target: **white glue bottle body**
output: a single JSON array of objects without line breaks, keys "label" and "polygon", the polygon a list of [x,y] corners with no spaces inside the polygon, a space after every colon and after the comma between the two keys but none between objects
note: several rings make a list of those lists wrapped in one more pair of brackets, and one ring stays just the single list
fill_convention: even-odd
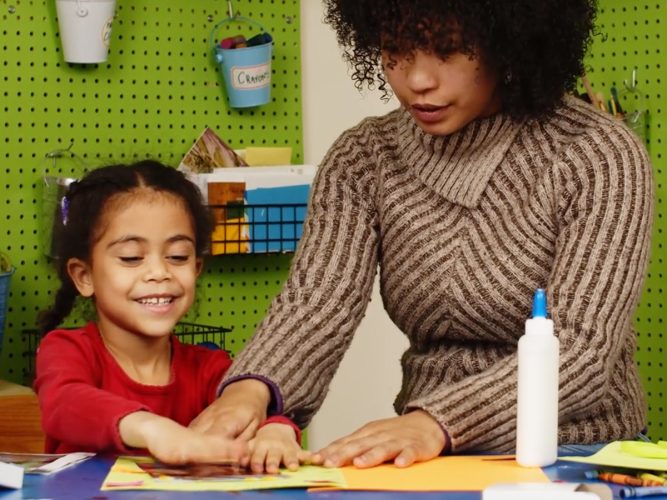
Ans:
[{"label": "white glue bottle body", "polygon": [[537,289],[534,295],[533,301],[532,318],[526,320],[525,333],[520,339],[518,345],[517,437],[516,448],[516,459],[519,464],[526,467],[541,467],[553,464],[557,459],[558,437],[558,396],[559,350],[558,340],[554,335],[553,321],[547,317],[547,303],[545,290]]}]

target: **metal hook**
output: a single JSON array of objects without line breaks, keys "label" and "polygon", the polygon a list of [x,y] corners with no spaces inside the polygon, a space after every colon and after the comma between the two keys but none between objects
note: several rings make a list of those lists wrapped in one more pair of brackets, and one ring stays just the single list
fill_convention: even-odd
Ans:
[{"label": "metal hook", "polygon": [[45,156],[47,158],[59,158],[63,156],[65,154],[69,154],[73,156],[74,156],[74,154],[71,150],[73,146],[74,142],[72,139],[69,145],[66,149],[59,149],[48,152]]},{"label": "metal hook", "polygon": [[232,1],[231,0],[227,0],[228,12],[229,19],[230,18],[234,18],[235,16],[232,5]]}]

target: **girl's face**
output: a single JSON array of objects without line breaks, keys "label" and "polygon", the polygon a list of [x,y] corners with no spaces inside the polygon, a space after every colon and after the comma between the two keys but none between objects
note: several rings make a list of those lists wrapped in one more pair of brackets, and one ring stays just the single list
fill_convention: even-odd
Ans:
[{"label": "girl's face", "polygon": [[497,77],[481,64],[479,59],[459,53],[453,53],[444,60],[434,54],[418,50],[409,56],[397,56],[383,53],[383,66],[387,80],[401,104],[410,112],[420,127],[427,133],[434,135],[447,135],[456,132],[475,119],[493,114],[501,109]]},{"label": "girl's face", "polygon": [[93,246],[89,264],[71,258],[67,267],[82,296],[94,296],[100,330],[107,336],[137,335],[151,337],[162,337],[170,335],[175,325],[186,313],[194,300],[196,279],[201,269],[201,260],[195,256],[195,236],[193,224],[182,200],[171,194],[144,189],[137,192],[111,200],[101,218],[101,231]]}]

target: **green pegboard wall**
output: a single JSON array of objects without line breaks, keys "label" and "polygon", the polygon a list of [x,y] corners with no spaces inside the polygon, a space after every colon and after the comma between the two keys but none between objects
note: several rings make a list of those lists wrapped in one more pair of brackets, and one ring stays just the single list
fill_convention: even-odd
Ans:
[{"label": "green pegboard wall", "polygon": [[[234,12],[258,22],[274,37],[271,102],[258,108],[235,110],[228,107],[221,75],[211,57],[209,39],[213,26],[228,16],[227,2],[216,0],[183,1],[178,0],[117,0],[107,63],[84,65],[63,63],[54,0],[3,0],[0,4],[0,48],[2,52],[0,78],[0,163],[1,210],[0,215],[0,249],[9,253],[18,271],[13,275],[0,368],[0,378],[22,383],[28,360],[24,355],[26,343],[20,332],[27,328],[34,328],[37,312],[49,304],[57,283],[51,267],[40,249],[39,233],[42,176],[46,172],[71,176],[72,164],[59,160],[55,172],[44,156],[52,150],[65,149],[73,142],[73,150],[89,167],[153,157],[175,166],[207,125],[235,148],[266,145],[293,146],[293,163],[303,162],[301,104],[299,0],[232,0]],[[211,257],[200,280],[197,303],[186,319],[204,324],[231,327],[235,330],[228,336],[228,346],[236,353],[251,334],[286,276],[290,255],[249,255]],[[218,31],[219,38],[235,33],[244,26],[224,25]]]},{"label": "green pegboard wall", "polygon": [[[53,1],[36,0],[4,0],[0,5],[0,48],[2,52],[0,102],[3,130],[0,142],[0,186],[3,190],[0,218],[0,248],[8,250],[18,268],[13,283],[0,370],[0,377],[21,381],[25,363],[21,330],[33,326],[36,312],[47,305],[56,282],[38,244],[39,186],[46,152],[74,144],[74,150],[92,167],[112,160],[128,161],[149,155],[176,164],[205,126],[211,126],[236,149],[249,145],[292,145],[295,164],[302,160],[298,0],[234,0],[235,11],[261,22],[274,36],[272,103],[253,111],[234,111],[227,108],[218,72],[210,58],[207,45],[212,26],[228,14],[225,1],[201,0],[191,4],[170,0],[133,2],[118,0],[108,63],[86,66],[63,64]],[[648,395],[650,436],[654,439],[667,439],[667,415],[664,410],[664,319],[667,306],[664,281],[667,271],[664,257],[667,173],[664,164],[667,96],[661,89],[667,79],[663,59],[667,50],[663,27],[667,20],[667,5],[659,0],[600,0],[599,31],[587,62],[592,86],[607,93],[612,85],[621,89],[637,67],[637,82],[649,110],[648,145],[654,165],[656,182],[656,214],[651,264],[636,320],[639,336],[638,361]],[[238,350],[260,320],[271,297],[279,290],[289,262],[289,256],[229,256],[210,260],[202,279],[194,321],[234,327],[231,348]]]},{"label": "green pegboard wall", "polygon": [[600,0],[598,20],[599,35],[595,38],[588,61],[588,75],[595,90],[601,90],[608,96],[612,85],[620,90],[624,88],[624,79],[632,87],[632,71],[636,69],[637,90],[643,94],[641,99],[630,93],[620,97],[630,108],[644,104],[648,111],[647,144],[654,167],[656,191],[656,210],[651,259],[644,292],[637,311],[635,324],[639,334],[637,360],[648,397],[649,409],[649,436],[654,440],[667,438],[666,387],[665,383],[667,362],[664,351],[667,344],[664,321],[667,310],[667,282],[667,257],[664,250],[667,245],[666,233],[667,205],[667,171],[665,161],[667,157],[667,92],[665,88],[667,81],[667,66],[664,61],[667,53],[667,33],[664,28],[667,23],[667,3],[659,0]]}]

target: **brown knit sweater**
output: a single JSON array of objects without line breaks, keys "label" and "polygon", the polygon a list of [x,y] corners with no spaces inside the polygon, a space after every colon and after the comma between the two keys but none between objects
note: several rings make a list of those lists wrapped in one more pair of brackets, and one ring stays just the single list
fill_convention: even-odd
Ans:
[{"label": "brown knit sweater", "polygon": [[[365,311],[378,263],[380,268],[382,297],[389,316],[409,338],[410,346],[402,357],[403,383],[394,405],[399,414],[421,407],[437,419],[451,436],[453,451],[474,450],[512,451],[515,440],[517,363],[516,350],[536,287],[546,288],[560,346],[560,443],[589,443],[631,437],[645,426],[645,402],[634,359],[636,341],[631,322],[647,265],[652,218],[652,173],[645,149],[626,127],[569,96],[549,120],[516,123],[501,114],[477,121],[448,137],[425,135],[403,109],[365,120],[337,139],[318,170],[303,235],[287,281],[252,340],[240,354],[227,377],[256,374],[274,381],[284,399],[286,414],[304,427],[323,401],[331,379]],[[385,362],[369,355],[367,370]]]}]

